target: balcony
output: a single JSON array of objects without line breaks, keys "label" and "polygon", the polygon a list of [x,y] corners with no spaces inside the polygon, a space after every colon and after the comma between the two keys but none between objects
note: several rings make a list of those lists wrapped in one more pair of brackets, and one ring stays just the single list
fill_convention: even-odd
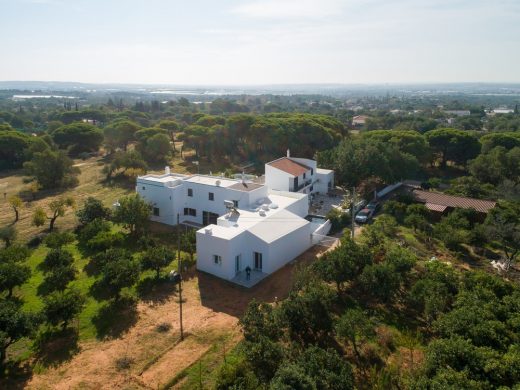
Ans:
[{"label": "balcony", "polygon": [[306,180],[295,189],[291,189],[292,192],[298,192],[302,190],[304,188],[312,184],[312,179],[308,179]]}]

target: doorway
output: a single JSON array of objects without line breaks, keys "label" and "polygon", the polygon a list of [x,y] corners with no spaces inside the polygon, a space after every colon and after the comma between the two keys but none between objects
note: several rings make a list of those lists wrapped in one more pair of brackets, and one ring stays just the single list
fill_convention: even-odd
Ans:
[{"label": "doorway", "polygon": [[242,267],[242,261],[241,254],[240,254],[235,257],[235,273],[237,274],[241,271]]},{"label": "doorway", "polygon": [[263,262],[262,253],[258,252],[254,252],[254,268],[257,270],[262,270]]}]

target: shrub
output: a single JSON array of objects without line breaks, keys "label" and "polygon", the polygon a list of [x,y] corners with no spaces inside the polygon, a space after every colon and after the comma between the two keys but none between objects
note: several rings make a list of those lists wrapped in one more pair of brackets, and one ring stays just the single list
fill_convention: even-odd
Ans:
[{"label": "shrub", "polygon": [[54,232],[49,234],[45,237],[43,241],[48,248],[54,249],[58,249],[65,245],[72,243],[76,238],[74,234],[69,232],[64,232],[60,233],[58,232]]},{"label": "shrub", "polygon": [[42,264],[44,270],[48,271],[52,271],[53,269],[72,265],[74,261],[72,254],[68,251],[61,249],[52,249],[46,256]]},{"label": "shrub", "polygon": [[115,233],[103,231],[100,232],[94,237],[87,242],[87,248],[94,251],[101,251],[109,249],[116,246],[120,246],[124,241],[125,237],[122,232],[115,232]]},{"label": "shrub", "polygon": [[100,219],[96,219],[82,227],[78,235],[78,240],[82,246],[88,246],[88,242],[101,232],[110,232],[112,225],[110,222]]}]

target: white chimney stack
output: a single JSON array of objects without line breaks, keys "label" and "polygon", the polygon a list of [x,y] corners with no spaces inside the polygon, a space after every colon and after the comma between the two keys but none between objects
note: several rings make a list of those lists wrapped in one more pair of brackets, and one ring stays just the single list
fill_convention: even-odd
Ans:
[{"label": "white chimney stack", "polygon": [[290,158],[290,151],[291,150],[287,149],[287,158]]},{"label": "white chimney stack", "polygon": [[165,174],[169,175],[170,173],[170,168],[171,167],[167,166],[165,168]]},{"label": "white chimney stack", "polygon": [[245,181],[245,174],[246,173],[242,172],[241,177],[242,183],[245,183],[246,179]]}]

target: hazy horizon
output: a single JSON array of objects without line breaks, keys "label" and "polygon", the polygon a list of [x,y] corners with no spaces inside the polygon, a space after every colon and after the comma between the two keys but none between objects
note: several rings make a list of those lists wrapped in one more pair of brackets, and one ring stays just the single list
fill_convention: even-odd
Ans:
[{"label": "hazy horizon", "polygon": [[329,85],[406,85],[468,83],[514,84],[520,82],[517,66],[520,61],[520,2],[513,0],[499,0],[492,3],[481,0],[384,1],[377,0],[224,0],[217,2],[198,0],[189,3],[161,0],[140,1],[62,0],[0,0],[3,59],[0,63],[0,79],[7,81],[37,81],[101,84],[204,86]]}]

